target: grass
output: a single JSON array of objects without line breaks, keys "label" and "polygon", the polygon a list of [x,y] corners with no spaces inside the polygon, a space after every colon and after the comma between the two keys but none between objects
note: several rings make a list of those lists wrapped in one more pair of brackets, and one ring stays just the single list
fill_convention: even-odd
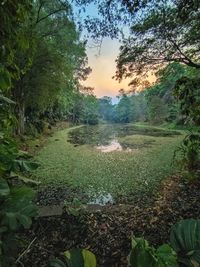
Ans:
[{"label": "grass", "polygon": [[66,129],[57,132],[51,137],[46,145],[39,152],[35,158],[41,165],[38,170],[34,173],[35,177],[42,182],[42,186],[51,185],[65,185],[75,189],[78,188],[90,195],[103,192],[111,193],[115,200],[120,199],[127,200],[132,200],[136,195],[156,191],[161,181],[166,177],[172,174],[175,170],[172,164],[174,149],[178,146],[184,135],[161,137],[142,135],[132,135],[119,138],[120,142],[133,148],[132,151],[126,151],[106,153],[102,153],[95,148],[89,145],[83,145],[75,147],[68,140],[67,135],[70,129]]}]

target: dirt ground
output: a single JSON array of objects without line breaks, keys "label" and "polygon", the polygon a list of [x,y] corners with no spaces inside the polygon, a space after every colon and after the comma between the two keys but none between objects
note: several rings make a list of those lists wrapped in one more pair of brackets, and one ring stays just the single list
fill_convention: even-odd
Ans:
[{"label": "dirt ground", "polygon": [[169,241],[169,230],[173,224],[183,218],[200,218],[200,210],[199,206],[200,200],[200,182],[196,182],[188,184],[180,180],[180,177],[175,176],[166,180],[162,185],[160,193],[150,199],[141,197],[138,201],[129,205],[109,205],[99,209],[93,209],[82,212],[77,216],[71,215],[64,211],[62,215],[58,216],[41,217],[34,221],[32,228],[25,233],[23,233],[26,240],[26,243],[21,250],[21,254],[25,249],[26,251],[21,259],[22,264],[27,267],[39,267],[50,266],[49,259],[52,255],[59,257],[60,253],[71,248],[86,248],[92,251],[97,257],[98,266],[107,267],[120,267],[127,266],[127,257],[129,253],[131,236],[142,236],[155,246]]}]

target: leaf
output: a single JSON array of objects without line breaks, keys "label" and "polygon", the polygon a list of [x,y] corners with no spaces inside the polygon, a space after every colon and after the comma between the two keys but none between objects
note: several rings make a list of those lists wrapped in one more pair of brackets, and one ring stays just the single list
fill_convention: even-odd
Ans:
[{"label": "leaf", "polygon": [[26,177],[20,174],[13,172],[12,171],[10,175],[11,177],[9,178],[14,178],[16,177],[24,183],[27,184],[38,185],[42,183],[39,181],[34,180]]},{"label": "leaf", "polygon": [[83,248],[82,253],[84,261],[84,267],[96,267],[96,258],[94,254],[88,250],[84,249]]},{"label": "leaf", "polygon": [[0,95],[0,101],[2,101],[8,104],[14,104],[16,103],[12,100],[2,95]]},{"label": "leaf", "polygon": [[[17,219],[24,215],[31,218],[37,215],[37,210],[36,205],[32,204],[32,200],[34,196],[34,192],[32,189],[25,187],[20,187],[18,188],[12,188],[12,189],[9,196],[4,202],[1,207],[1,209],[2,213],[9,214],[13,214],[12,216],[16,215],[15,216],[18,221],[17,222],[23,225],[24,224],[28,225],[27,224],[24,217],[21,217],[21,222]],[[8,219],[7,222],[8,224]]]},{"label": "leaf", "polygon": [[[148,243],[145,239],[141,238],[135,238],[133,243],[134,247],[131,251],[129,258],[130,265],[133,267],[152,267],[156,266],[156,259],[154,253],[154,249],[148,245]],[[137,245],[134,244],[137,243]]]},{"label": "leaf", "polygon": [[27,229],[30,227],[32,222],[31,217],[21,214],[18,214],[17,218],[20,224],[23,225],[24,228]]},{"label": "leaf", "polygon": [[156,254],[156,255],[158,259],[158,263],[159,267],[169,267],[167,266],[174,267],[178,267],[177,258],[175,251],[168,245],[166,244],[164,244],[157,249]]},{"label": "leaf", "polygon": [[5,232],[9,229],[7,227],[3,226],[1,227],[0,228],[0,234]]},{"label": "leaf", "polygon": [[134,249],[138,243],[139,244],[141,245],[142,243],[142,246],[147,247],[148,247],[149,243],[148,245],[148,241],[142,238],[132,238],[131,243],[132,248]]},{"label": "leaf", "polygon": [[8,89],[11,85],[11,79],[10,75],[8,71],[2,68],[0,70],[0,89],[3,90]]},{"label": "leaf", "polygon": [[39,163],[38,165],[37,163],[23,160],[14,160],[14,166],[13,164],[14,170],[15,171],[19,170],[23,172],[23,171],[28,172],[35,170],[39,167]]},{"label": "leaf", "polygon": [[7,182],[5,181],[7,180],[1,179],[0,180],[0,197],[4,197],[9,195],[10,193],[10,189]]},{"label": "leaf", "polygon": [[6,212],[2,220],[2,225],[8,225],[11,230],[16,230],[18,226],[17,222],[16,213],[11,212],[7,212],[7,214]]},{"label": "leaf", "polygon": [[50,261],[50,266],[53,267],[67,267],[65,263],[60,260],[56,258],[52,259]]},{"label": "leaf", "polygon": [[179,261],[181,262],[190,262],[190,264],[188,263],[187,266],[192,266],[191,260],[192,261],[194,261],[200,264],[200,220],[190,219],[185,219],[187,220],[182,220],[178,223],[173,226],[170,233],[170,242],[174,250],[177,252]]},{"label": "leaf", "polygon": [[66,257],[66,262],[67,260],[68,267],[85,267],[84,264],[84,260],[83,256],[82,251],[81,249],[72,249],[64,252],[64,256]]}]

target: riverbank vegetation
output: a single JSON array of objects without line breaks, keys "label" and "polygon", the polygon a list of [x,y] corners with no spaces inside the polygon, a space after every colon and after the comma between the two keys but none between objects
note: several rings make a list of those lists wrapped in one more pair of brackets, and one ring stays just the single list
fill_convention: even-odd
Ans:
[{"label": "riverbank vegetation", "polygon": [[[127,266],[126,258],[130,250],[128,246],[131,235],[144,235],[157,246],[167,241],[169,228],[178,220],[184,218],[198,218],[200,214],[199,209],[200,139],[199,134],[200,112],[200,19],[200,1],[144,1],[114,0],[110,1],[86,0],[81,1],[39,0],[1,0],[0,5],[0,198],[0,267],[19,266],[48,266],[51,256],[59,256],[59,252],[76,247],[90,247],[97,255],[101,266]],[[115,76],[118,81],[124,78],[131,77],[130,87],[119,91],[118,102],[114,104],[109,96],[98,99],[92,87],[84,87],[82,83],[92,71],[88,65],[86,51],[87,43],[82,34],[84,30],[97,42],[107,36],[121,39],[121,47],[116,63],[117,70]],[[178,266],[200,266],[198,241],[187,254],[196,256],[178,263]],[[68,128],[53,133],[54,126],[61,121],[73,124],[73,129]],[[95,5],[99,12],[97,17],[83,15],[89,5]],[[97,209],[84,213],[83,204],[97,204]],[[46,132],[51,135],[40,149],[40,139]],[[148,75],[152,72],[156,79],[154,83],[150,85]],[[40,219],[36,216],[37,205],[42,205],[44,212],[39,212]],[[109,205],[102,208],[99,204],[99,197]],[[184,128],[184,131],[166,129],[166,124],[173,128]],[[57,212],[50,217],[48,210]],[[124,27],[128,30],[125,34],[121,31]],[[192,229],[187,240],[191,240]],[[165,263],[156,266],[169,266]],[[25,242],[20,242],[23,235]],[[84,19],[79,21],[82,15]]]}]

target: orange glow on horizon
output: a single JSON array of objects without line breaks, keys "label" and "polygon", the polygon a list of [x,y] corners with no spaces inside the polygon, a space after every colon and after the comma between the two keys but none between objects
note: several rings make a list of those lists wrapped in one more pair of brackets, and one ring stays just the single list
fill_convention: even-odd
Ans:
[{"label": "orange glow on horizon", "polygon": [[[98,97],[108,96],[113,97],[117,96],[120,89],[127,91],[131,89],[128,85],[133,78],[122,80],[119,84],[119,82],[112,78],[115,74],[116,68],[116,63],[115,61],[118,55],[119,51],[119,42],[114,40],[105,39],[103,43],[101,48],[101,52],[100,56],[96,57],[95,55],[95,51],[92,51],[92,49],[87,49],[88,59],[89,65],[92,69],[92,73],[89,76],[87,80],[83,82],[83,86],[89,86],[94,88],[94,94]],[[154,83],[156,77],[150,74],[148,79],[150,83]]]}]

